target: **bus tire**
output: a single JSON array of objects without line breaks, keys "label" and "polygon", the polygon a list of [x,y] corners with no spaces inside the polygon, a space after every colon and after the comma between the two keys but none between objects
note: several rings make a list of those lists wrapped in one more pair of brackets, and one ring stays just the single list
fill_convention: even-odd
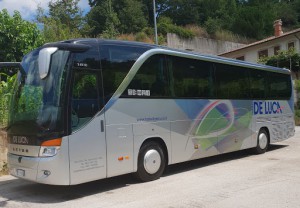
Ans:
[{"label": "bus tire", "polygon": [[140,181],[145,182],[154,180],[159,179],[162,174],[163,174],[166,164],[166,159],[165,154],[162,148],[158,143],[152,141],[144,144],[141,148],[139,152],[138,161],[138,165],[137,169],[136,176]]},{"label": "bus tire", "polygon": [[269,136],[268,132],[264,129],[262,127],[259,132],[257,138],[257,145],[254,149],[254,153],[257,154],[262,154],[266,152],[268,148],[270,139]]}]

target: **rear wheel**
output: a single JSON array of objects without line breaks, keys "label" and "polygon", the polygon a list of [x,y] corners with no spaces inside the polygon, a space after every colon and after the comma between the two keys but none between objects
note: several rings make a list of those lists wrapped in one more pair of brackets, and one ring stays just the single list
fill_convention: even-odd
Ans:
[{"label": "rear wheel", "polygon": [[138,169],[136,173],[137,178],[140,180],[145,182],[155,180],[159,178],[161,178],[160,177],[164,171],[166,164],[166,159],[165,154],[162,148],[158,143],[154,142],[148,142],[141,147],[138,158]]},{"label": "rear wheel", "polygon": [[261,154],[266,152],[268,148],[269,144],[269,135],[265,129],[261,129],[258,134],[257,139],[257,145],[254,149],[254,152],[257,154]]}]

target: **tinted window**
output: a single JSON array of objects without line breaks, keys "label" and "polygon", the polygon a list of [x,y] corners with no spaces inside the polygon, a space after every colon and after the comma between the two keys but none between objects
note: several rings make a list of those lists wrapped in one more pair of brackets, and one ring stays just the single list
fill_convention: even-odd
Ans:
[{"label": "tinted window", "polygon": [[[87,51],[80,53],[74,53],[73,62],[73,66],[79,68],[99,69],[100,69],[100,58],[99,53],[98,46],[94,44],[95,45],[91,45],[91,48]],[[90,41],[89,44],[91,44]]]},{"label": "tinted window", "polygon": [[167,64],[169,68],[173,75],[171,82],[172,96],[179,98],[210,98],[214,97],[214,93],[213,76],[212,77],[213,69],[213,65],[212,63],[199,60],[190,59],[179,57],[173,57],[169,56],[167,59]]},{"label": "tinted window", "polygon": [[128,72],[140,55],[150,48],[143,47],[112,45],[100,45],[100,50],[101,62],[103,77],[103,81],[105,98],[106,103],[111,97],[119,86],[126,76]]},{"label": "tinted window", "polygon": [[216,69],[215,73],[216,79],[217,94],[218,98],[225,99],[249,99],[250,91],[249,81],[248,77],[248,73],[249,73],[247,68],[244,68],[235,66],[220,64],[216,64]]},{"label": "tinted window", "polygon": [[251,89],[251,94],[253,99],[266,99],[266,98],[268,94],[268,82],[267,78],[268,74],[266,71],[252,69],[250,73]]},{"label": "tinted window", "polygon": [[137,97],[169,97],[170,93],[166,69],[165,60],[163,55],[154,55],[144,62],[129,85],[127,89],[122,96]]},{"label": "tinted window", "polygon": [[269,97],[272,99],[289,99],[291,95],[291,80],[290,75],[285,74],[273,73],[269,72],[268,75],[270,87],[269,90]]},{"label": "tinted window", "polygon": [[100,102],[101,100],[99,94],[99,89],[98,85],[99,83],[99,79],[98,74],[94,72],[84,71],[75,71],[73,82],[72,99],[72,114],[71,118],[72,122],[72,129],[75,130],[90,120],[100,109]]}]

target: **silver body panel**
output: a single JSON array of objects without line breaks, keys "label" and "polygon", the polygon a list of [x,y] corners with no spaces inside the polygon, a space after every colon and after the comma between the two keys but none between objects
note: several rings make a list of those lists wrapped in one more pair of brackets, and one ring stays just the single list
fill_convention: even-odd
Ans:
[{"label": "silver body panel", "polygon": [[[16,169],[23,168],[28,174],[21,178],[49,184],[72,185],[137,171],[137,160],[140,148],[147,139],[159,138],[165,143],[168,153],[169,164],[177,163],[239,150],[256,147],[258,130],[262,127],[267,127],[270,132],[270,143],[278,142],[293,136],[294,132],[293,107],[293,100],[279,102],[282,107],[281,113],[255,115],[253,111],[255,101],[247,100],[169,99],[149,99],[119,98],[122,94],[142,64],[151,56],[155,54],[164,54],[195,58],[224,63],[230,62],[211,57],[193,55],[182,52],[171,51],[163,49],[152,49],[143,54],[135,63],[115,93],[105,107],[92,119],[80,129],[63,139],[63,143],[59,152],[56,156],[50,158],[28,157],[23,157],[22,163],[18,163],[17,152],[9,151],[9,164],[12,175],[16,175]],[[45,178],[41,174],[43,170],[51,170],[51,175]],[[261,68],[251,64],[243,64],[251,68]],[[101,122],[104,122],[104,132],[101,131]],[[282,73],[289,73],[287,70]],[[244,65],[240,63],[235,65]]]},{"label": "silver body panel", "polygon": [[101,116],[96,117],[90,122],[69,136],[69,149],[70,171],[70,183],[72,185],[86,182],[106,177],[107,175],[106,168],[107,170],[106,155],[106,145],[105,132],[101,132],[101,120],[104,121],[104,115],[99,115]]},{"label": "silver body panel", "polygon": [[[56,155],[52,157],[30,157],[12,154],[13,153],[8,153],[8,161],[10,174],[14,176],[28,180],[34,181],[39,183],[57,185],[70,185],[69,168],[69,156],[68,137],[63,137],[62,142],[60,149]],[[44,174],[44,171],[50,171],[50,175],[48,176]],[[17,174],[19,172],[23,172],[24,170],[24,175]]]}]

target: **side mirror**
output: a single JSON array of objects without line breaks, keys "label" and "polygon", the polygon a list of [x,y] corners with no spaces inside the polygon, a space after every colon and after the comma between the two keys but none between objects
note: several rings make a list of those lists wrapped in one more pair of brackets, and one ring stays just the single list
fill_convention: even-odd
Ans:
[{"label": "side mirror", "polygon": [[47,76],[50,69],[51,57],[51,55],[57,51],[59,49],[56,47],[48,47],[40,50],[39,55],[38,62],[40,78],[43,79]]}]

